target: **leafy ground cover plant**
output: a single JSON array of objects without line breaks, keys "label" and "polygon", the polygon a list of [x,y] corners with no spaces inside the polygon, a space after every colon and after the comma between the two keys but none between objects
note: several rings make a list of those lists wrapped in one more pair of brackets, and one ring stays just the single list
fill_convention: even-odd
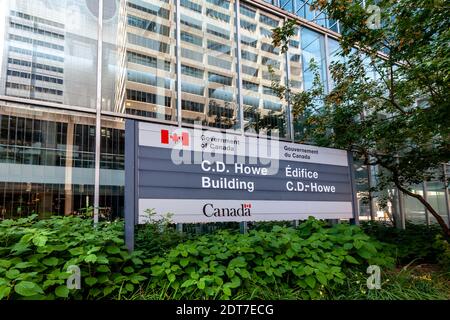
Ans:
[{"label": "leafy ground cover plant", "polygon": [[[99,223],[94,229],[91,219],[83,219],[79,217],[59,217],[55,216],[44,220],[37,220],[36,215],[25,218],[14,220],[5,220],[0,223],[0,299],[53,299],[57,298],[88,299],[97,299],[120,293],[124,294],[134,292],[147,277],[141,251],[136,251],[131,254],[124,248],[123,233],[123,221]],[[67,272],[70,265],[79,267],[81,274],[81,290],[69,290],[66,283],[71,273]]]},{"label": "leafy ground cover plant", "polygon": [[281,292],[293,289],[301,299],[313,299],[322,298],[329,290],[344,283],[346,276],[344,269],[376,264],[382,266],[392,266],[394,261],[384,249],[382,243],[373,240],[358,227],[340,223],[328,229],[321,221],[310,218],[297,229],[287,227],[275,226],[271,231],[253,230],[246,234],[232,233],[228,231],[220,231],[215,234],[206,235],[178,245],[165,255],[146,260],[151,266],[153,279],[148,290],[154,291],[163,290],[169,298],[195,298],[208,299],[221,298],[228,299],[234,296],[240,291],[250,292],[254,287],[279,287]]}]

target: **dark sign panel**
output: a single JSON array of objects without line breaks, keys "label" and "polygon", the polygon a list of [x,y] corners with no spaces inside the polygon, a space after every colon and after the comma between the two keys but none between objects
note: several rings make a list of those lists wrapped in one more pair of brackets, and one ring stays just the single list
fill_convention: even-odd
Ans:
[{"label": "dark sign panel", "polygon": [[126,132],[126,214],[135,216],[135,223],[144,223],[148,220],[147,209],[152,209],[159,215],[173,213],[172,220],[176,223],[243,221],[286,220],[304,219],[311,215],[322,219],[353,218],[353,189],[347,151],[284,142],[235,134],[224,134],[213,131],[189,129],[157,124],[128,121]]}]

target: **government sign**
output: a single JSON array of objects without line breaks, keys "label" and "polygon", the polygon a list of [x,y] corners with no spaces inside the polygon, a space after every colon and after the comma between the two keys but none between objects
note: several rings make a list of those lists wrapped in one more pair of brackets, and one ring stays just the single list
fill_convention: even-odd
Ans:
[{"label": "government sign", "polygon": [[198,128],[185,128],[127,120],[126,128],[125,181],[125,210],[129,223],[139,224],[148,222],[147,209],[153,209],[157,218],[171,212],[173,223],[198,223],[240,221],[299,220],[312,216],[322,219],[344,219],[353,218],[355,209],[353,180],[350,168],[351,158],[347,151],[285,142],[279,140],[245,136],[238,134],[224,134],[220,132]]}]

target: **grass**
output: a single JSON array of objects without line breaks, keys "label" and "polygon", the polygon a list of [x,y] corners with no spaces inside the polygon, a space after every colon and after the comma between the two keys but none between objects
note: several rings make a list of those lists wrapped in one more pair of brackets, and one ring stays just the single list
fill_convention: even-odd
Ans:
[{"label": "grass", "polygon": [[418,265],[412,267],[408,266],[392,271],[388,271],[381,274],[381,289],[376,289],[368,290],[366,283],[367,275],[359,272],[352,274],[347,281],[347,286],[331,295],[330,298],[336,300],[450,300],[450,272],[444,272],[428,265]]},{"label": "grass", "polygon": [[[415,266],[406,266],[400,269],[393,270],[382,273],[381,278],[381,289],[376,289],[368,290],[366,283],[368,275],[361,272],[350,272],[345,285],[328,291],[324,290],[322,299],[331,300],[450,300],[450,272],[445,272],[439,269],[434,265],[417,265]],[[243,289],[231,298],[234,300],[302,300],[304,294],[300,289],[277,286],[270,287],[257,285],[255,284],[250,291]],[[167,290],[156,290],[149,287],[139,290],[131,295],[123,296],[119,295],[116,299],[123,300],[169,300],[174,299],[173,295],[169,295]],[[195,299],[195,291],[192,291],[191,296],[180,297],[177,299]],[[215,297],[216,300],[221,297]]]}]

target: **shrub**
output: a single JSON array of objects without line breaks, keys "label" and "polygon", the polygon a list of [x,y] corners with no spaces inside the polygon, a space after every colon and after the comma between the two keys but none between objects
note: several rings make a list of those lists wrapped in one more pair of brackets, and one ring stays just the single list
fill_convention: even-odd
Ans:
[{"label": "shrub", "polygon": [[230,298],[240,290],[249,291],[256,286],[278,286],[284,289],[293,289],[298,291],[302,299],[320,298],[331,288],[343,284],[346,276],[343,268],[355,268],[369,264],[377,264],[383,266],[393,265],[394,260],[384,253],[382,244],[365,235],[359,227],[341,224],[328,228],[320,221],[310,218],[307,222],[302,223],[298,229],[276,226],[269,232],[262,230],[253,230],[246,234],[240,234],[221,231],[215,234],[201,236],[197,239],[180,244],[164,255],[147,260],[152,265],[151,270],[154,277],[150,285],[151,291],[159,288],[173,298]]},{"label": "shrub", "polygon": [[[136,251],[131,254],[124,248],[123,233],[123,222],[99,223],[97,227],[92,227],[92,220],[87,220],[77,217],[54,217],[44,220],[37,220],[35,215],[15,221],[11,220],[5,220],[0,223],[0,299],[54,299],[58,298],[89,299],[96,299],[125,293],[134,292],[142,281],[147,279],[146,272],[150,271],[145,268],[142,258],[142,252]],[[69,290],[66,285],[66,281],[71,274],[66,271],[71,264],[79,267],[81,272],[81,290]]]},{"label": "shrub", "polygon": [[444,239],[443,235],[440,234],[435,237],[435,241],[433,244],[433,248],[437,250],[438,250],[437,259],[438,262],[444,270],[445,271],[450,273],[450,243],[445,239]]},{"label": "shrub", "polygon": [[404,230],[389,226],[380,222],[372,221],[362,223],[363,230],[369,235],[379,240],[393,245],[394,253],[399,264],[407,264],[414,260],[417,262],[436,263],[439,255],[442,251],[442,248],[434,243],[437,236],[442,234],[441,228],[437,225],[432,225],[428,226],[415,224],[407,222]]}]

